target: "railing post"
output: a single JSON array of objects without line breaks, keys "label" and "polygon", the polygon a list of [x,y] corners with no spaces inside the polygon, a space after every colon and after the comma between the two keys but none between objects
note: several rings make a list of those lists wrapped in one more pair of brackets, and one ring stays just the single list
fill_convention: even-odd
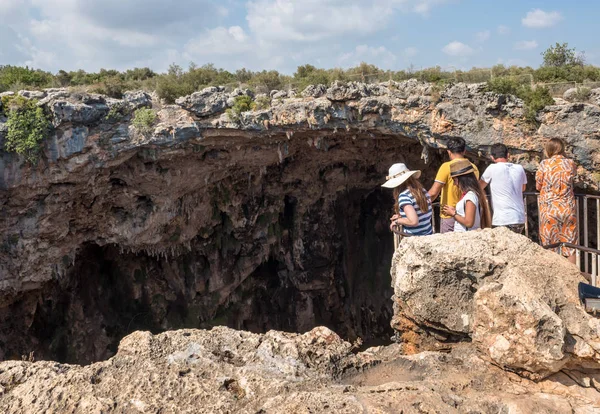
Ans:
[{"label": "railing post", "polygon": [[[588,199],[585,194],[582,198],[584,203],[583,208],[584,241],[584,246],[589,247],[588,221]],[[584,257],[584,262],[585,270],[586,274],[589,270],[589,255],[586,253]],[[579,227],[579,222],[578,225]]]},{"label": "railing post", "polygon": [[591,254],[592,260],[592,269],[591,276],[592,286],[596,286],[597,277],[598,273],[598,255],[593,253]]},{"label": "railing post", "polygon": [[527,196],[525,193],[523,196],[524,207],[525,215],[525,235],[528,239],[529,238],[529,234],[528,217],[529,219],[527,200]]},{"label": "railing post", "polygon": [[[580,245],[580,219],[579,221],[580,215],[580,202],[579,197],[576,197],[576,219],[577,241],[576,245]],[[581,270],[581,255],[579,250],[577,248],[576,253],[576,263],[577,267]]]}]

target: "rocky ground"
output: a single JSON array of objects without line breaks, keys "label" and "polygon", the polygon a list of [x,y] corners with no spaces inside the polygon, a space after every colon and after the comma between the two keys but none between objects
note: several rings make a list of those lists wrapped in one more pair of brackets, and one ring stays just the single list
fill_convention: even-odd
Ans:
[{"label": "rocky ground", "polygon": [[317,327],[302,335],[277,331],[257,334],[220,327],[209,330],[183,330],[154,334],[138,331],[123,339],[114,358],[85,366],[46,362],[8,361],[0,363],[0,410],[9,413],[49,412],[74,413],[193,413],[332,413],[600,413],[599,320],[583,312],[576,295],[576,283],[583,278],[568,261],[503,228],[459,234],[404,239],[393,257],[392,274],[396,303],[393,323],[402,342],[357,352],[357,346],[344,341],[327,327]]},{"label": "rocky ground", "polygon": [[354,355],[351,345],[326,328],[319,327],[303,335],[272,331],[261,335],[225,328],[173,331],[154,336],[146,332],[136,332],[123,340],[116,355],[109,360],[82,367],[51,362],[0,362],[0,410],[7,413],[53,412],[60,413],[355,413],[592,413],[600,412],[600,393],[593,388],[583,388],[572,378],[561,372],[537,384],[505,371],[485,361],[470,345],[458,346],[449,353],[429,352],[402,357],[399,345],[371,349]]}]

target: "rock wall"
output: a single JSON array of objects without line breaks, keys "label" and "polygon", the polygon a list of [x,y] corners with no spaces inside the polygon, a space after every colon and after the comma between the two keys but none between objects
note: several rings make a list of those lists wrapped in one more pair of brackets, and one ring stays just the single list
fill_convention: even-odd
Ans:
[{"label": "rock wall", "polygon": [[[594,172],[598,168],[597,104],[559,104],[540,113],[541,126],[535,132],[522,122],[522,102],[516,98],[483,92],[483,85],[454,85],[441,91],[429,84],[409,81],[374,85],[353,84],[309,87],[300,98],[282,91],[272,95],[269,109],[242,113],[234,124],[225,112],[239,95],[252,95],[250,91],[208,88],[167,106],[144,92],[129,92],[120,100],[59,89],[20,94],[36,99],[52,119],[54,130],[37,165],[28,165],[13,154],[0,153],[0,351],[5,359],[35,350],[39,356],[84,362],[104,358],[114,353],[119,339],[135,329],[161,330],[184,327],[207,327],[217,323],[260,332],[273,328],[303,332],[321,323],[334,328],[346,338],[385,338],[391,313],[388,265],[392,253],[387,221],[393,200],[379,188],[390,164],[403,161],[424,171],[423,183],[429,185],[437,167],[444,160],[442,148],[447,137],[462,136],[469,142],[472,159],[477,160],[492,143],[502,141],[509,145],[516,159],[532,172],[539,160],[543,135],[564,136],[580,166],[581,185],[595,190]],[[133,110],[152,107],[159,118],[149,134],[142,134],[131,125]],[[6,131],[6,118],[0,115],[0,145]]]},{"label": "rock wall", "polygon": [[392,281],[394,288],[395,313],[392,324],[406,344],[409,351],[438,348],[448,342],[470,341],[491,361],[501,367],[538,380],[564,369],[600,371],[600,320],[586,313],[578,299],[578,283],[585,280],[577,268],[558,254],[545,250],[522,235],[518,235],[505,228],[498,228],[458,234],[448,234],[404,239],[394,255],[392,267]]}]

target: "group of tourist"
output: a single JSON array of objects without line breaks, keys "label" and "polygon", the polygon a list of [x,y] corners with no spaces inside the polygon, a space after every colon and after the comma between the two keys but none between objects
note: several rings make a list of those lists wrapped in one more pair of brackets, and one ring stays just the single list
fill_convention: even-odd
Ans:
[{"label": "group of tourist", "polygon": [[[403,162],[391,165],[384,187],[393,189],[395,202],[394,213],[390,220],[390,227],[394,232],[401,227],[405,234],[413,236],[433,235],[432,218],[432,203],[440,196],[440,233],[463,232],[482,228],[504,226],[517,233],[523,233],[526,220],[523,194],[527,184],[527,176],[522,166],[509,162],[507,146],[500,143],[491,146],[490,157],[493,162],[480,177],[477,167],[465,157],[466,144],[463,138],[451,138],[447,144],[447,152],[450,159],[440,167],[431,188],[427,191],[419,181],[421,170],[410,170]],[[561,242],[576,243],[577,233],[576,205],[573,185],[576,174],[576,166],[573,160],[566,158],[564,141],[554,137],[547,142],[545,149],[546,159],[542,161],[536,175],[536,188],[539,192],[539,234],[542,245],[549,245]],[[570,261],[575,262],[574,250],[565,248],[561,250]],[[491,196],[491,209],[484,189],[489,186]]]}]

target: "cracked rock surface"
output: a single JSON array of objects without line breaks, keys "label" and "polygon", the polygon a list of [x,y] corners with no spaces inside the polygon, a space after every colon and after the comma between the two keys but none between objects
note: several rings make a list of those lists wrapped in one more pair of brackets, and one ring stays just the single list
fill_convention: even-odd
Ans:
[{"label": "cracked rock surface", "polygon": [[318,327],[302,335],[273,331],[260,335],[221,327],[210,330],[183,330],[154,335],[147,332],[136,332],[123,339],[115,356],[106,361],[86,366],[69,365],[52,362],[0,362],[0,409],[6,413],[50,412],[103,413],[320,413],[393,412],[416,413],[500,413],[594,413],[600,410],[599,392],[593,387],[579,385],[577,381],[595,381],[600,377],[581,373],[557,374],[537,384],[487,363],[468,345],[455,348],[451,353],[429,352],[411,356],[400,356],[398,345],[369,349],[357,354],[352,353],[352,346],[327,328]]}]

